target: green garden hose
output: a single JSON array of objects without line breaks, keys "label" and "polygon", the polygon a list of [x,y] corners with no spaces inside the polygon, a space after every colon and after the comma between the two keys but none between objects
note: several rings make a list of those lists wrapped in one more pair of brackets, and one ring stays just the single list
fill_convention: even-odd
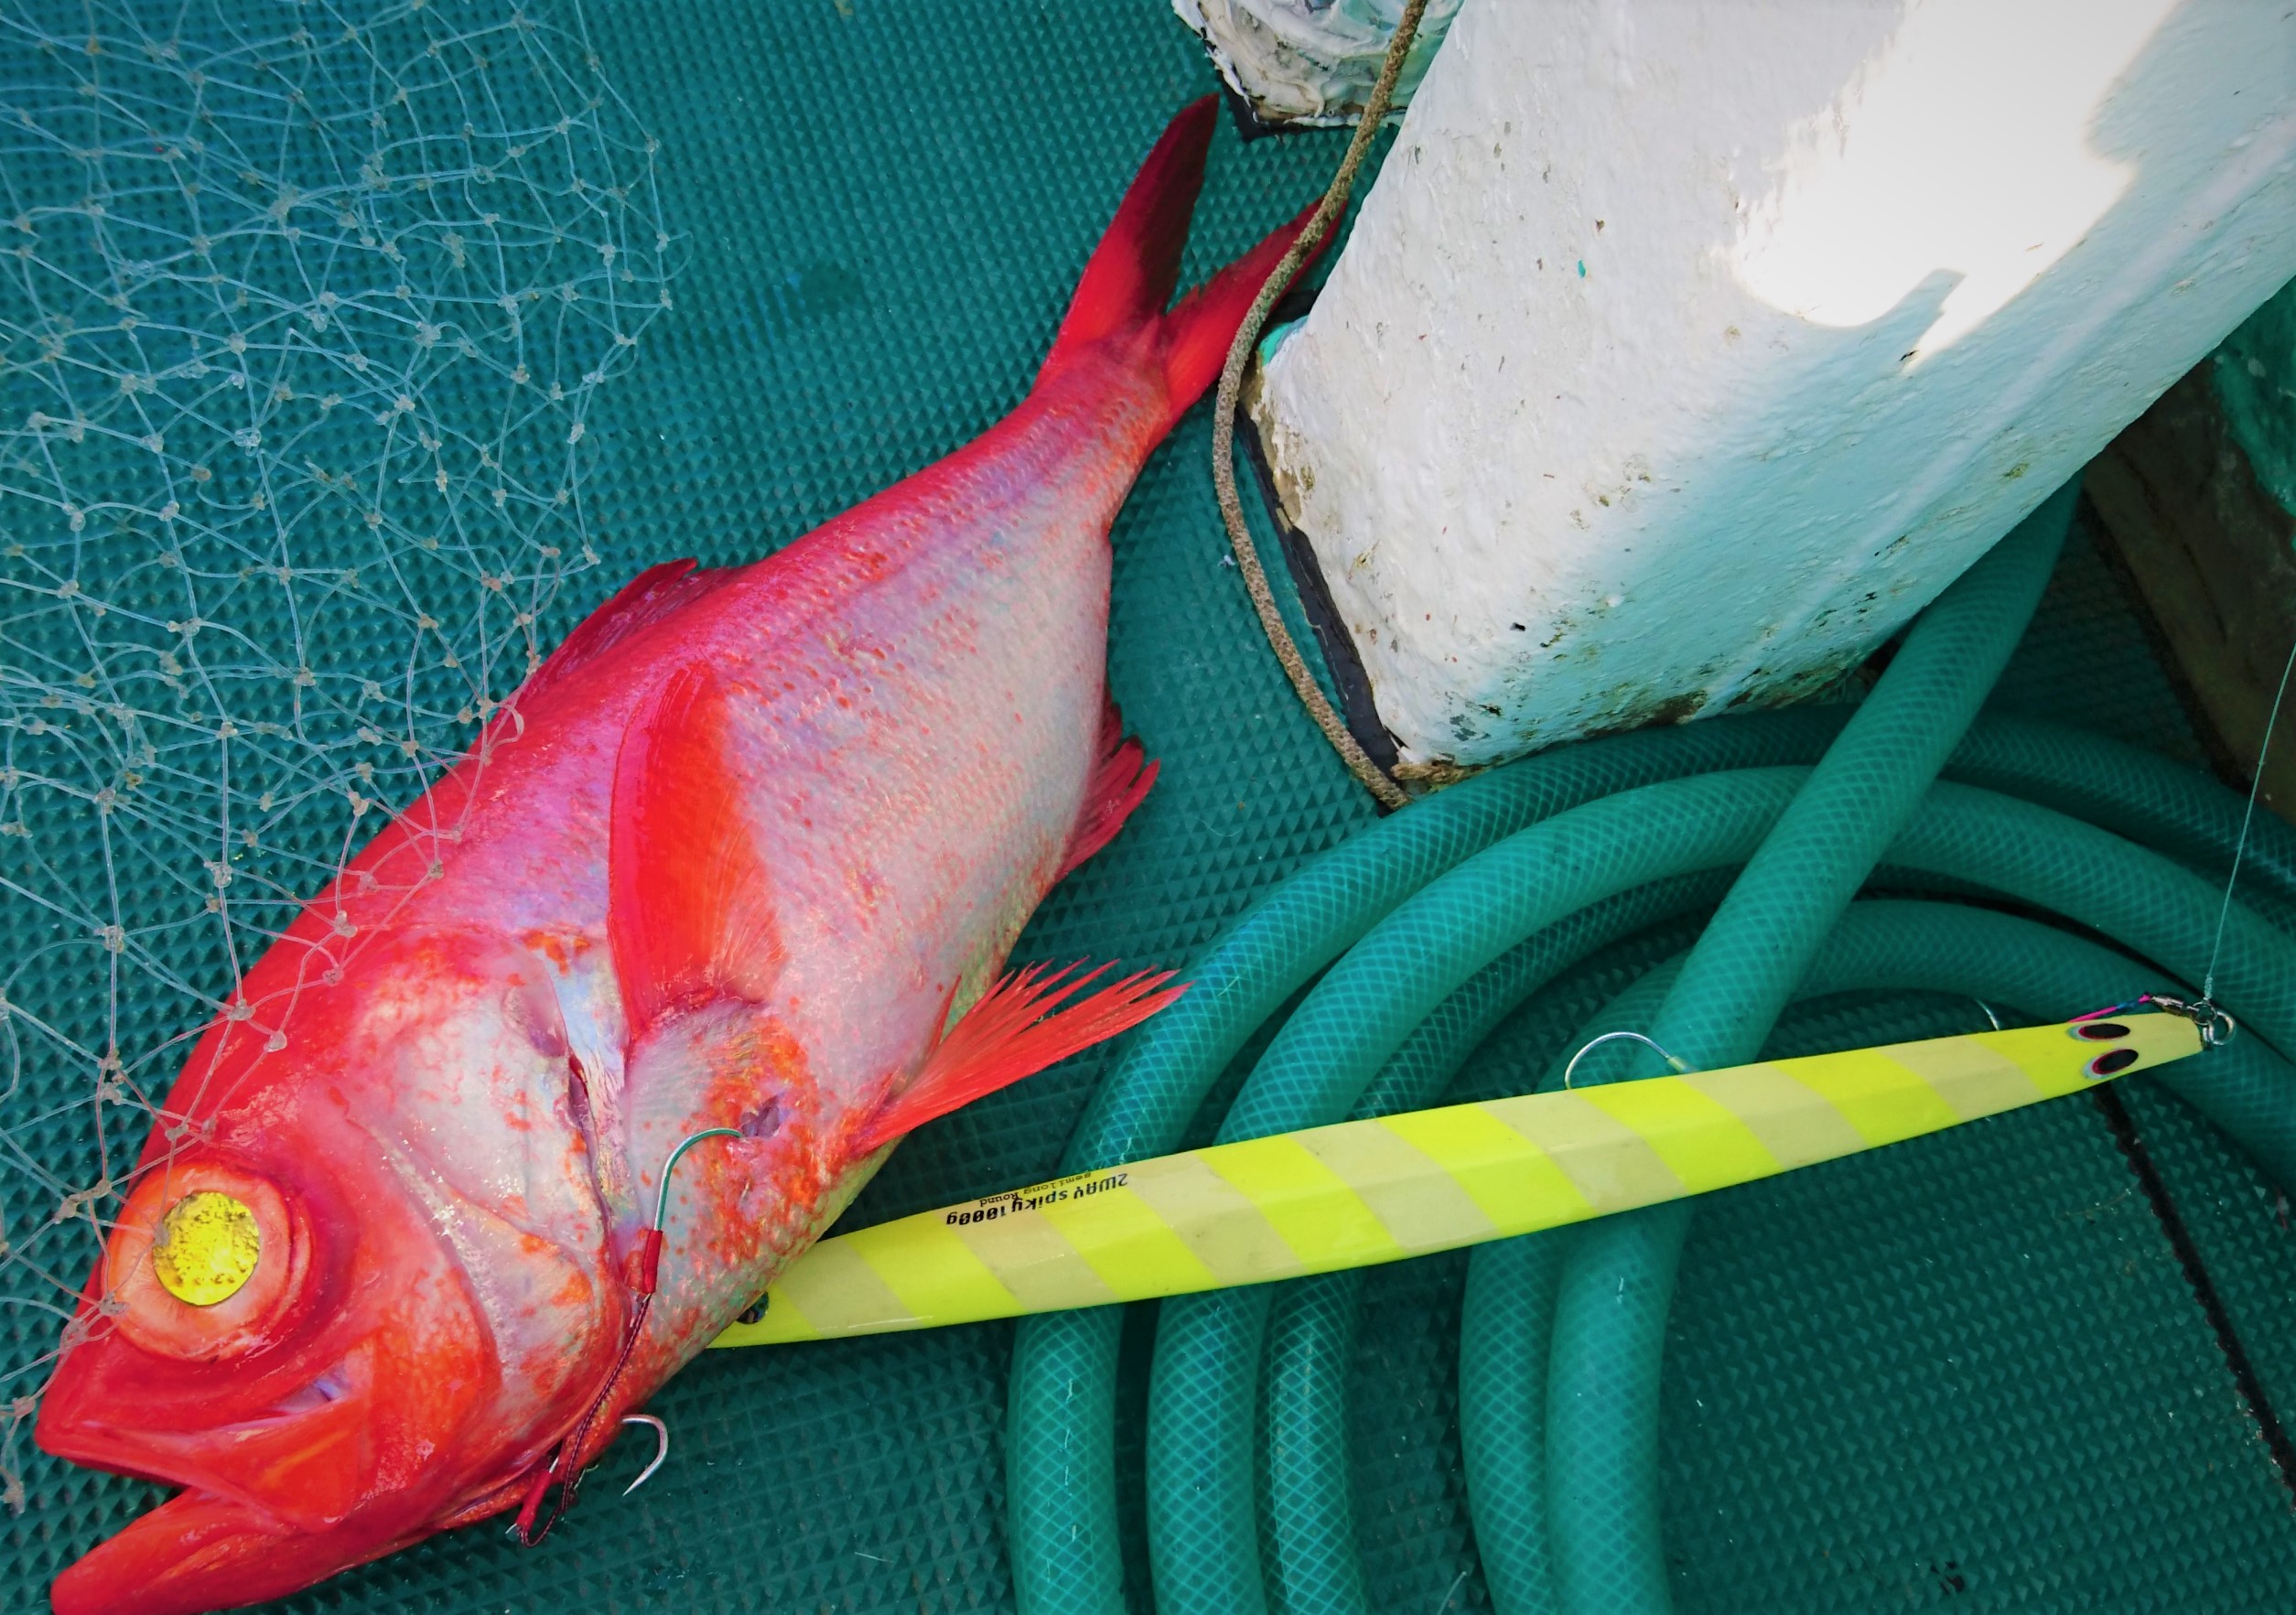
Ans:
[{"label": "green garden hose", "polygon": [[[2038,605],[2070,521],[2076,486],[2067,485],[1958,580],[1915,622],[1895,659],[1734,886],[1655,1015],[1651,1038],[1690,1069],[1719,1069],[1753,1060],[1834,923],[1924,798],[1983,703]],[[1564,1608],[1590,1612],[1661,1610],[1670,1604],[1657,1499],[1658,1384],[1665,1326],[1678,1260],[1695,1210],[1687,1200],[1605,1221],[1569,1238],[1559,1273],[1548,1379],[1547,1511],[1558,1593]]]},{"label": "green garden hose", "polygon": [[[1751,859],[1806,776],[1766,764],[1815,761],[1845,718],[1831,710],[1729,719],[1573,747],[1471,781],[1378,824],[1280,888],[1191,971],[1196,991],[1139,1036],[1099,1093],[1063,1163],[1071,1171],[1173,1147],[1213,1082],[1256,1029],[1318,971],[1331,966],[1264,1055],[1222,1131],[1227,1138],[1420,1103],[1511,1007],[1567,963],[1622,930],[1706,906],[1731,866]],[[1341,1609],[1363,1607],[1345,1483],[1343,1371],[1355,1287],[1329,1279],[1165,1305],[1149,1428],[1150,1548],[1161,1609]],[[1974,727],[1946,772],[1994,789],[1934,791],[1889,852],[1889,863],[1988,885],[2128,940],[2159,964],[2187,949],[2195,911],[2213,922],[2218,872],[2239,829],[2237,799],[2142,753],[2053,727],[1989,719]],[[1008,1447],[1010,1543],[1020,1607],[1031,1612],[1124,1608],[1114,1486],[1116,1310],[1024,1319],[1016,1346]],[[1463,1349],[1461,1397],[1477,1542],[1500,1609],[1536,1609],[1550,1585],[1537,1428],[1548,1406],[1547,1365]],[[1889,693],[1933,683],[1952,691],[1962,719],[1992,676],[1972,674],[1967,624],[1992,616],[2003,654],[2020,625],[1997,580],[1975,606],[1933,608],[1848,735],[1883,735],[1932,771],[1959,728]],[[1512,1333],[1514,1316],[1552,1317],[1537,1272],[1552,1247],[1535,1238],[1480,1252],[1466,1301],[1469,1340]],[[2296,1156],[2296,1121],[2284,1100],[2214,1058],[2191,1064],[2220,1091],[2196,1099],[2274,1166]],[[2256,1006],[2296,981],[2279,933],[2243,914],[2231,924],[2223,997]],[[2284,913],[2296,891],[2296,840],[2272,824],[2251,849],[2248,894]],[[1254,1505],[1260,1365],[1275,1300],[1267,1415],[1267,1551]],[[1537,1507],[1513,1506],[1493,1489],[1510,1462]],[[2150,854],[2033,802],[2071,810],[2160,849]],[[2086,859],[2104,874],[2030,869],[2039,837],[2041,864]],[[1955,595],[2017,568],[2010,547]],[[2147,890],[2167,920],[2096,888]],[[1888,837],[1861,824],[1844,833],[1871,857]],[[1858,781],[1854,749],[1815,775]]]},{"label": "green garden hose", "polygon": [[[1061,1162],[1063,1173],[1085,1170],[1171,1151],[1225,1064],[1289,996],[1417,887],[1525,824],[1588,800],[1679,774],[1816,756],[1840,726],[1840,715],[1815,710],[1618,737],[1547,755],[1464,782],[1377,824],[1306,867],[1252,910],[1190,973],[1191,993],[1144,1028],[1097,1091]],[[1114,1477],[1116,1360],[1121,1320],[1112,1308],[1023,1319],[1016,1333],[1007,1440],[1008,1530],[1018,1599],[1030,1611],[1106,1611],[1125,1607]]]},{"label": "green garden hose", "polygon": [[[1743,863],[1804,780],[1803,770],[1765,769],[1702,775],[1639,788],[1581,805],[1526,829],[1462,863],[1399,907],[1328,971],[1267,1049],[1232,1106],[1217,1137],[1224,1143],[1342,1120],[1387,1060],[1444,997],[1515,943],[1589,906],[1654,880]],[[1264,1607],[1254,1484],[1259,1377],[1271,1290],[1258,1287],[1174,1297],[1162,1305],[1150,1390],[1148,1454],[1150,1555],[1161,1610],[1241,1615]]]},{"label": "green garden hose", "polygon": [[[1369,1607],[1353,1540],[1353,1512],[1346,1466],[1331,1460],[1346,1447],[1346,1381],[1362,1275],[1342,1271],[1279,1287],[1269,1329],[1267,1426],[1267,1574],[1274,1604],[1288,1611],[1361,1610]],[[1729,871],[1713,869],[1653,883],[1596,904],[1525,940],[1443,1000],[1385,1062],[1350,1114],[1373,1117],[1436,1104],[1466,1059],[1522,1001],[1597,950],[1665,921],[1710,910],[1727,888]]]},{"label": "green garden hose", "polygon": [[[1406,905],[1335,968],[1279,1033],[1230,1112],[1223,1139],[1335,1121],[1374,1069],[1420,1019],[1496,949],[1590,899],[1676,869],[1737,861],[1739,842],[1762,831],[1760,809],[1736,819],[1735,834],[1709,837],[1714,813],[1737,814],[1743,804],[1716,793],[1725,775],[1638,791],[1569,813],[1472,860]],[[1782,935],[1789,954],[1760,975],[1783,975],[1786,986],[1958,738],[2037,602],[2069,514],[2069,493],[1972,571],[1917,627],[1890,673],[1786,812],[1707,936]],[[1194,1297],[1164,1308],[1149,1410],[1150,1544],[1161,1606],[1180,1610],[1255,1608],[1261,1581],[1251,1502],[1253,1417],[1265,1294],[1247,1292]],[[1781,875],[1845,819],[1865,834],[1865,858],[1810,885]],[[1939,687],[1960,707],[1959,723],[1926,722]],[[1877,788],[1894,791],[1896,806],[1864,812]],[[1277,1494],[1271,1514],[1277,1536],[1293,1519]],[[1280,1568],[1299,1558],[1279,1541],[1271,1555]],[[1315,1535],[1328,1535],[1328,1520],[1315,1514]],[[1361,1609],[1342,1594],[1333,1608]]]}]

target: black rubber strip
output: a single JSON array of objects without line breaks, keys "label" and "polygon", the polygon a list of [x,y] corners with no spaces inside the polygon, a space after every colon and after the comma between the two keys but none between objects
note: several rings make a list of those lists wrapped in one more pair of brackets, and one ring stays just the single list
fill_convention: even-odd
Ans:
[{"label": "black rubber strip", "polygon": [[1273,122],[1262,118],[1252,102],[1227,81],[1224,74],[1220,74],[1219,92],[1241,141],[1246,143],[1264,138],[1304,132],[1304,126],[1295,123]]},{"label": "black rubber strip", "polygon": [[2265,1392],[2218,1290],[2126,1106],[2113,1085],[2094,1089],[2093,1096],[2169,1241],[2185,1277],[2209,1323],[2241,1397],[2296,1508],[2296,1448]]},{"label": "black rubber strip", "polygon": [[[1239,405],[1234,426],[1267,515],[1277,532],[1301,609],[1321,651],[1340,714],[1355,740],[1382,770],[1392,770],[1399,759],[1396,743],[1378,718],[1367,673],[1351,635],[1344,627],[1308,538],[1286,518],[1260,437],[1248,412]],[[1313,299],[1296,291],[1276,306],[1269,321],[1269,328],[1305,311]],[[1288,303],[1299,310],[1287,315]]]}]

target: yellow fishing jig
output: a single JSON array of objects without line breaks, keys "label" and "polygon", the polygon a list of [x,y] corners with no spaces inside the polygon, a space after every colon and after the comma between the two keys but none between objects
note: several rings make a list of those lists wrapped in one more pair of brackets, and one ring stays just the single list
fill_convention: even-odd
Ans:
[{"label": "yellow fishing jig", "polygon": [[2178,1013],[2116,1013],[2068,1023],[1914,1042],[1415,1112],[1219,1146],[1061,1179],[823,1240],[771,1287],[761,1319],[727,1328],[714,1346],[751,1346],[906,1330],[1176,1295],[1376,1264],[1504,1238],[1740,1184],[2072,1093],[2201,1051],[2204,1028]]}]

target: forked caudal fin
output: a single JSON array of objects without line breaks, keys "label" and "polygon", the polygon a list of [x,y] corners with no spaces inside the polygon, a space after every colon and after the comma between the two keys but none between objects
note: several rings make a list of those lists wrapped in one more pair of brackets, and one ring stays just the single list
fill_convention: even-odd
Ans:
[{"label": "forked caudal fin", "polygon": [[1171,973],[1137,972],[1071,1004],[1062,1004],[1107,972],[1106,964],[1069,980],[1074,966],[1048,973],[1046,966],[1033,965],[1005,975],[974,1005],[936,1047],[913,1082],[886,1102],[856,1140],[864,1155],[971,1101],[1033,1074],[1080,1050],[1126,1030],[1175,1002],[1187,989],[1186,985],[1166,987]]},{"label": "forked caudal fin", "polygon": [[1231,341],[1256,296],[1313,211],[1313,204],[1168,310],[1218,113],[1217,98],[1207,95],[1174,117],[1139,170],[1082,276],[1043,370],[1048,376],[1082,350],[1106,339],[1152,330],[1170,406],[1174,421],[1216,380]]}]

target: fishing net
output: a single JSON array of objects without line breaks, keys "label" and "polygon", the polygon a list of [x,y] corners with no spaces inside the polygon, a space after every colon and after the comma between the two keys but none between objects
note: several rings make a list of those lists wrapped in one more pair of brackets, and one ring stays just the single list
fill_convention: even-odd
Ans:
[{"label": "fishing net", "polygon": [[[196,0],[165,22],[0,0],[0,623],[1,819],[30,834],[0,839],[0,1407],[36,1392],[112,1197],[73,1201],[137,1147],[187,1045],[291,909],[473,733],[478,716],[584,607],[653,562],[747,562],[972,438],[1021,396],[1116,199],[1171,112],[1217,82],[1166,0],[1015,7],[991,0],[655,0],[576,15],[480,0],[338,12],[253,0]],[[2296,1523],[2177,1259],[2096,1114],[2068,1104],[1713,1197],[1686,1262],[1663,1403],[1666,1524],[1683,1611],[2134,1608],[2249,1611],[2296,1581]],[[625,1498],[652,1443],[633,1434],[540,1553],[485,1522],[330,1579],[286,1611],[1009,1610],[1006,1474],[1011,1325],[993,1324],[764,1351],[707,1352],[651,1404],[676,1434],[671,1462]],[[1017,956],[1183,964],[1308,858],[1369,826],[1373,808],[1301,714],[1223,553],[1202,409],[1151,461],[1116,523],[1110,682],[1164,772],[1123,836],[1051,894]],[[1350,1395],[1358,1543],[1374,1609],[1489,1610],[1462,1491],[1457,1405],[1459,1258],[1372,1274]],[[2273,1188],[2172,1099],[2135,1087],[2127,1097],[2274,1403],[2296,1394],[2296,1241]],[[2191,760],[2200,747],[2085,521],[1995,706],[2093,727]],[[1090,1054],[938,1122],[898,1151],[853,1213],[856,1226],[1050,1176],[1108,1056]],[[0,1610],[39,1610],[52,1577],[157,1500],[156,1490],[30,1454],[22,1404],[9,1452],[29,1473],[27,1512],[0,1514]],[[1322,189],[1346,140],[1341,130],[1217,145],[1189,253],[1193,282]],[[427,350],[372,296],[323,334],[300,320],[287,384],[340,399],[323,421],[165,373],[194,347],[220,370],[234,330],[277,363],[283,321],[256,313],[373,285],[443,310]],[[1116,1440],[1133,1608],[1148,1610],[1143,1440],[1154,1313],[1136,1308],[1123,1341]],[[1627,977],[1612,958],[1486,1050],[1485,1093],[1519,1088]],[[241,184],[243,167],[317,194],[381,144],[392,194],[369,198],[376,250],[318,210]],[[587,62],[588,44],[666,146],[679,308],[628,349],[664,278],[645,140]],[[1939,1006],[1818,1007],[1797,1050],[1967,1029]],[[243,256],[210,268],[121,233],[132,215],[189,236],[181,173],[205,210],[238,207]],[[169,165],[107,100],[134,94],[149,126],[210,143]],[[32,322],[70,307],[75,333],[46,372]],[[153,421],[168,460],[101,433],[181,398]],[[134,337],[150,345],[155,392],[120,394]],[[266,527],[224,499],[267,467]],[[32,413],[88,423],[82,444],[25,427]],[[524,350],[512,356],[493,299],[512,291]]]},{"label": "fishing net", "polygon": [[242,997],[242,974],[354,849],[455,756],[549,646],[536,630],[567,576],[598,563],[583,496],[588,411],[670,297],[652,141],[606,82],[577,12],[411,1],[193,0],[183,5],[0,0],[0,1496],[20,1510],[29,1421],[78,1290],[189,1044],[221,1012],[285,1042],[290,1002]]}]

